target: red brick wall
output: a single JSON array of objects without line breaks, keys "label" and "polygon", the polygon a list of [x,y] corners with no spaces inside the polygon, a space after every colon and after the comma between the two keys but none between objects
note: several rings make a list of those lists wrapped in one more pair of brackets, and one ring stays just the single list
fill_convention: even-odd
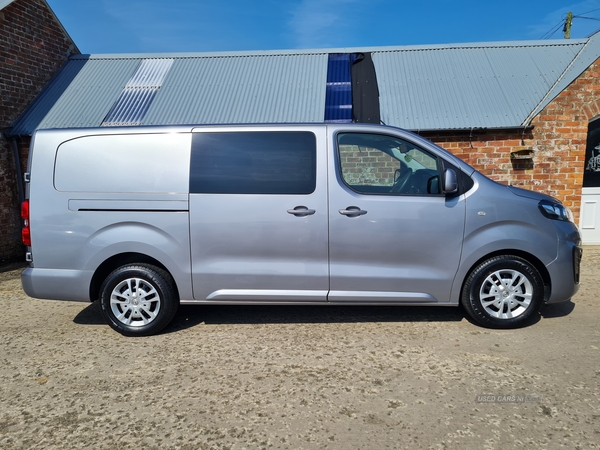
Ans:
[{"label": "red brick wall", "polygon": [[[587,133],[589,121],[600,114],[600,58],[532,120],[533,129],[524,132],[515,130],[478,132],[459,132],[421,133],[458,156],[489,177],[499,182],[537,191],[551,195],[559,199],[572,209],[578,222],[584,169]],[[532,149],[534,155],[531,161],[523,160],[511,160],[511,152],[523,149]]]},{"label": "red brick wall", "polygon": [[394,182],[395,172],[399,167],[398,160],[380,151],[353,145],[340,145],[340,157],[343,179],[348,183],[354,185],[372,185],[393,186]]},{"label": "red brick wall", "polygon": [[[79,53],[78,49],[66,34],[45,2],[41,0],[17,0],[0,10],[0,131],[9,128],[12,124],[65,62],[70,54]],[[23,250],[20,244],[20,222],[14,157],[9,143],[3,136],[0,140],[0,263],[23,258]],[[20,142],[20,146],[27,146],[27,142]]]}]

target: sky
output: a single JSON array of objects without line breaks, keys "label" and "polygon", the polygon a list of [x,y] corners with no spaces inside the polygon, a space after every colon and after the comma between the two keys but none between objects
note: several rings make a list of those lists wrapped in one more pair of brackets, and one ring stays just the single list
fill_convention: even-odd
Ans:
[{"label": "sky", "polygon": [[600,0],[567,1],[547,0],[464,0],[431,0],[421,1],[383,0],[95,0],[47,0],[59,19],[83,54],[190,52],[213,52],[259,50],[338,48],[441,44],[500,41],[533,40],[544,38],[563,39],[562,25],[568,11],[574,14],[571,39],[584,38],[600,29]]}]

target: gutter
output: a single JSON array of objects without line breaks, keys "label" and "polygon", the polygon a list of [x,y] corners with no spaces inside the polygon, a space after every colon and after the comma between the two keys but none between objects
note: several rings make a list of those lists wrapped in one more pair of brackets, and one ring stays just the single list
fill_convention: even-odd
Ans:
[{"label": "gutter", "polygon": [[483,134],[496,131],[517,131],[521,132],[530,131],[536,128],[532,125],[521,125],[517,126],[493,127],[456,128],[433,129],[414,129],[408,130],[417,134],[428,133],[459,133],[463,134],[468,133],[472,135],[477,134]]}]

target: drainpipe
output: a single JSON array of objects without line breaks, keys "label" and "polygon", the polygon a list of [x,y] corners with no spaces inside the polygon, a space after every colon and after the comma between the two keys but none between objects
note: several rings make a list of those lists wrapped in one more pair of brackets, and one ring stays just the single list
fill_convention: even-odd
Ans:
[{"label": "drainpipe", "polygon": [[21,160],[18,148],[16,137],[11,138],[11,144],[13,152],[16,169],[17,182],[18,186],[19,208],[21,204],[24,201],[25,197],[21,164]]}]

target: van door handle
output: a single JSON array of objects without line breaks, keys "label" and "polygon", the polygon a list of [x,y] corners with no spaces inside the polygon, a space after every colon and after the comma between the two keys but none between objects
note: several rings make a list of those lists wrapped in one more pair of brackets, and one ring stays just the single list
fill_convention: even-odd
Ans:
[{"label": "van door handle", "polygon": [[308,209],[307,207],[303,206],[298,206],[293,209],[291,209],[287,210],[287,213],[294,215],[297,217],[302,217],[315,214],[315,210],[313,209]]},{"label": "van door handle", "polygon": [[351,217],[358,217],[358,216],[367,214],[367,211],[355,206],[350,206],[345,209],[343,209],[339,210],[339,213],[346,216]]}]

